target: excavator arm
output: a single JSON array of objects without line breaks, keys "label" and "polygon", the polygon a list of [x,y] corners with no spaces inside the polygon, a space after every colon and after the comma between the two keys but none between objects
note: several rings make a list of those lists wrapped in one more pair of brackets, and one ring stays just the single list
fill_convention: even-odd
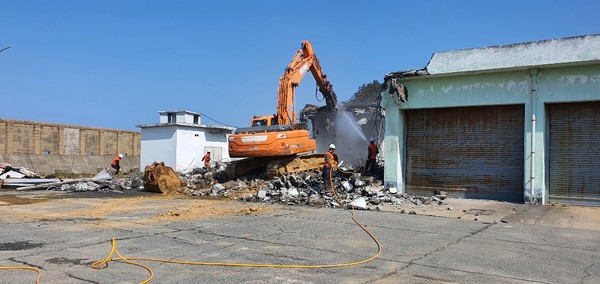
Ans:
[{"label": "excavator arm", "polygon": [[256,174],[265,173],[269,176],[275,176],[285,173],[292,173],[319,169],[323,162],[323,154],[315,154],[316,146],[316,140],[312,138],[308,130],[298,126],[296,115],[294,111],[294,91],[306,73],[310,71],[316,81],[320,91],[326,101],[327,107],[332,111],[336,111],[337,98],[331,84],[322,70],[318,60],[309,41],[303,41],[301,46],[279,80],[279,84],[277,104],[277,114],[268,116],[254,116],[251,120],[251,127],[239,128],[228,137],[230,157],[243,157],[247,158],[229,164],[227,168],[227,176],[233,178],[249,174]]},{"label": "excavator arm", "polygon": [[335,111],[337,104],[337,97],[326,75],[322,71],[322,69],[309,41],[303,41],[300,48],[296,53],[293,59],[285,70],[284,74],[280,77],[277,104],[277,121],[279,125],[295,125],[297,122],[296,112],[294,110],[294,91],[306,73],[310,71],[314,78],[325,100],[328,107],[331,111]]}]

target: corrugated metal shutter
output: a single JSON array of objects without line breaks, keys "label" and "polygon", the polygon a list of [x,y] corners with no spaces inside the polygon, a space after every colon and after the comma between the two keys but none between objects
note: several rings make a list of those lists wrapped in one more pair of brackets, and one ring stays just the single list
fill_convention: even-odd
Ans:
[{"label": "corrugated metal shutter", "polygon": [[600,102],[587,102],[583,103],[551,104],[547,106],[549,121],[549,197],[551,202],[568,203],[572,204],[600,206]]},{"label": "corrugated metal shutter", "polygon": [[433,190],[445,190],[452,196],[477,199],[490,199],[508,201],[523,201],[524,144],[524,105],[510,105],[508,106],[496,106],[409,110],[405,111],[407,124],[406,143],[406,192],[423,195],[430,195]]}]

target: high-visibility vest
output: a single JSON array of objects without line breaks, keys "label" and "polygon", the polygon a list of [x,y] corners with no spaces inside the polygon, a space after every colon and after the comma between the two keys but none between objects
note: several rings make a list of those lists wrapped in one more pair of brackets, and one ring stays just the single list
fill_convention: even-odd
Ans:
[{"label": "high-visibility vest", "polygon": [[329,151],[325,153],[324,164],[325,167],[333,167],[331,166],[335,165],[334,155],[330,152]]},{"label": "high-visibility vest", "polygon": [[111,165],[113,166],[117,165],[121,159],[121,158],[117,156],[112,160]]}]

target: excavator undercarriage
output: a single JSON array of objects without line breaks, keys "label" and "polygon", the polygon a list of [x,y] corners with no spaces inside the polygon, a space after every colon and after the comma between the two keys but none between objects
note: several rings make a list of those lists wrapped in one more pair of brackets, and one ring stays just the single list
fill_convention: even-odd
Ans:
[{"label": "excavator undercarriage", "polygon": [[271,178],[285,174],[305,172],[320,169],[323,164],[323,154],[302,154],[300,155],[277,157],[271,157],[249,158],[232,162],[227,166],[226,173],[229,179],[234,179],[242,176],[251,175],[258,175],[262,172],[266,173],[267,177]]}]

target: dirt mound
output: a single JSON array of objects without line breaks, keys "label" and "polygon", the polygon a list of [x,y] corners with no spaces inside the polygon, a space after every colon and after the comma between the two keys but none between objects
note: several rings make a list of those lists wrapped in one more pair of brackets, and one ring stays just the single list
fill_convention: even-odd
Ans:
[{"label": "dirt mound", "polygon": [[158,193],[170,193],[175,192],[179,189],[186,186],[187,182],[181,179],[175,172],[171,167],[165,166],[163,162],[159,163],[154,163],[145,168],[143,180],[144,187],[146,191]]}]

